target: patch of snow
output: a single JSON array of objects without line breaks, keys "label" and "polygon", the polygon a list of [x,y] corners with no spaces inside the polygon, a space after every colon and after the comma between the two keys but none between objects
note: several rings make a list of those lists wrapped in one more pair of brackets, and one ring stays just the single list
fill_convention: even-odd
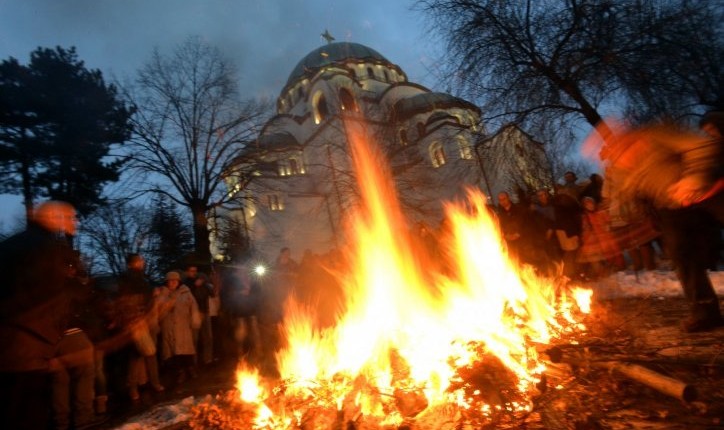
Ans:
[{"label": "patch of snow", "polygon": [[150,410],[129,420],[121,426],[116,428],[116,430],[156,430],[164,428],[180,422],[186,421],[191,418],[191,409],[197,402],[192,396],[182,399],[179,403],[157,405]]},{"label": "patch of snow", "polygon": [[[667,270],[644,271],[636,272],[628,270],[615,273],[610,276],[588,285],[594,292],[594,299],[609,299],[627,297],[683,297],[683,290],[674,272]],[[719,296],[724,294],[724,271],[708,272],[712,283]]]}]

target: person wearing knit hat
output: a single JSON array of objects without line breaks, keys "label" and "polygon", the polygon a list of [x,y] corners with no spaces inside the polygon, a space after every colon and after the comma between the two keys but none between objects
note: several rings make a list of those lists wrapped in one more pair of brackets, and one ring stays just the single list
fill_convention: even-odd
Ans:
[{"label": "person wearing knit hat", "polygon": [[166,363],[167,368],[174,370],[177,374],[177,383],[183,383],[189,376],[193,377],[196,373],[194,367],[194,356],[196,352],[193,333],[200,325],[200,315],[197,304],[189,288],[181,282],[181,274],[176,271],[171,271],[166,274],[166,284],[158,289],[158,307],[161,332],[161,342],[160,349],[161,357]]}]

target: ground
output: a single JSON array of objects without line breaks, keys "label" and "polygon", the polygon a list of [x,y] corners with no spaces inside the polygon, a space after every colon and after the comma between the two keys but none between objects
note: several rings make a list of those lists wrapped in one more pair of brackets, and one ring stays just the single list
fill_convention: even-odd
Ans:
[{"label": "ground", "polygon": [[[612,298],[594,301],[592,312],[585,320],[587,330],[577,345],[562,344],[563,357],[560,363],[550,365],[546,375],[546,388],[537,399],[534,412],[525,423],[525,428],[538,429],[724,429],[724,327],[710,332],[692,334],[682,333],[678,326],[687,315],[687,306],[683,298],[652,296]],[[233,366],[215,366],[179,390],[170,390],[157,398],[146,392],[141,404],[120,406],[111,411],[111,418],[103,428],[142,428],[179,429],[187,428],[186,418],[174,411],[185,408],[178,402],[185,397],[188,404],[192,395],[196,400],[231,389],[234,381]],[[637,364],[680,381],[695,389],[697,396],[693,401],[685,401],[663,393],[605,366],[611,360]],[[155,404],[165,406],[145,415],[139,415]],[[521,422],[514,426],[500,424],[486,428],[520,428]],[[138,427],[130,425],[135,421],[140,422]]]},{"label": "ground", "polygon": [[[609,300],[596,303],[586,323],[589,331],[580,344],[571,348],[571,356],[581,358],[577,365],[551,366],[550,373],[560,372],[556,377],[549,378],[549,387],[553,379],[565,379],[564,388],[553,395],[543,394],[548,403],[543,409],[559,413],[557,425],[548,428],[603,429],[705,429],[724,428],[724,327],[710,332],[687,334],[679,329],[681,321],[687,317],[687,303],[681,298],[663,298],[652,296]],[[601,363],[609,360],[637,364],[680,381],[694,388],[697,394],[696,400],[687,402],[662,393],[606,367]]]}]

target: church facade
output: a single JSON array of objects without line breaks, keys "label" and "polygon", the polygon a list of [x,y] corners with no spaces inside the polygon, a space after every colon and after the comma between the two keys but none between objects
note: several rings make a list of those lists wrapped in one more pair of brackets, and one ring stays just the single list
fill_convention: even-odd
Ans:
[{"label": "church facade", "polygon": [[238,194],[240,207],[233,215],[247,231],[255,253],[263,258],[273,259],[282,247],[289,247],[296,257],[306,250],[321,254],[344,245],[345,217],[358,201],[356,175],[351,164],[349,133],[355,133],[380,146],[390,167],[400,203],[411,225],[422,222],[434,229],[443,218],[443,202],[464,198],[467,188],[481,189],[493,201],[500,191],[514,192],[516,187],[537,188],[551,185],[542,146],[513,126],[507,127],[494,136],[488,136],[480,120],[480,110],[472,103],[445,93],[435,92],[408,80],[404,71],[373,49],[357,43],[337,42],[318,47],[303,58],[292,71],[277,101],[277,113],[265,125],[244,159],[255,160],[254,173],[250,183],[242,185],[229,175],[226,182],[230,192]]}]

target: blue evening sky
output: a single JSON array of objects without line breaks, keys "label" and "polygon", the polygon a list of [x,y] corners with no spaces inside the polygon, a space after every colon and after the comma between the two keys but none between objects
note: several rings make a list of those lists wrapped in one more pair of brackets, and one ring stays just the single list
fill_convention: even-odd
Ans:
[{"label": "blue evening sky", "polygon": [[[147,61],[155,47],[167,53],[189,36],[195,35],[220,48],[238,67],[241,91],[249,97],[270,97],[275,99],[297,62],[309,52],[325,43],[320,34],[326,29],[338,40],[364,44],[376,50],[407,73],[409,79],[433,89],[437,84],[436,60],[439,56],[439,47],[427,32],[421,14],[411,10],[413,0],[76,0],[0,0],[0,58],[16,57],[23,64],[29,62],[29,53],[38,47],[75,46],[79,57],[89,68],[101,70],[108,81],[128,79]],[[0,196],[0,233],[16,225],[23,215],[19,196]]]}]

